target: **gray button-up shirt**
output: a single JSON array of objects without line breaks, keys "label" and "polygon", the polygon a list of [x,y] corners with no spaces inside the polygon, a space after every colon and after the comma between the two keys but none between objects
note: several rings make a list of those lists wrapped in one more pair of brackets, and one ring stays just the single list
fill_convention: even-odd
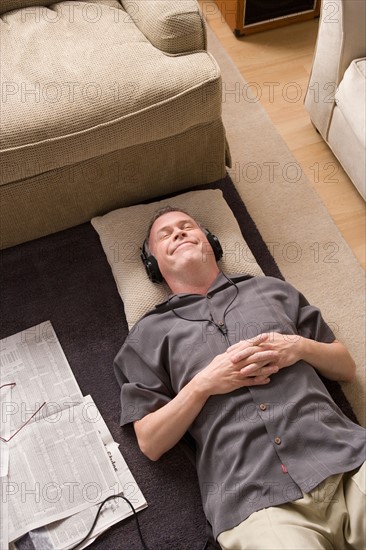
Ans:
[{"label": "gray button-up shirt", "polygon": [[[302,360],[272,375],[270,384],[239,389],[228,394],[211,396],[188,430],[196,442],[196,463],[204,511],[216,537],[223,531],[231,529],[257,510],[298,499],[329,476],[357,468],[365,459],[365,430],[348,419],[335,404],[313,367]],[[130,332],[115,360],[115,372],[121,387],[121,425],[137,420],[165,405],[202,369],[218,354],[223,353],[228,346],[263,332],[280,332],[290,338],[301,336],[328,343],[334,341],[334,335],[323,319],[318,309],[310,305],[302,295],[288,283],[271,277],[232,276],[230,282],[221,272],[206,295],[174,295],[143,317]]]}]

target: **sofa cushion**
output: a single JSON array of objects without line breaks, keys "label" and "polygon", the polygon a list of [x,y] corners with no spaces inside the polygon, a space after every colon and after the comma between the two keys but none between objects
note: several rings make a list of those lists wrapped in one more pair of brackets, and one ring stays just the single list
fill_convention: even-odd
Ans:
[{"label": "sofa cushion", "polygon": [[1,0],[0,5],[0,15],[13,10],[17,10],[21,8],[28,8],[37,5],[41,3],[45,6],[51,5],[56,0]]},{"label": "sofa cushion", "polygon": [[343,116],[364,148],[366,147],[366,118],[365,114],[366,106],[366,58],[360,58],[352,61],[350,65],[345,72],[344,76],[336,92],[335,97],[338,108],[342,111]]},{"label": "sofa cushion", "polygon": [[129,0],[122,0],[120,1],[135,23],[154,46],[166,52],[173,54],[195,50],[206,49],[206,31],[204,27],[204,21],[199,11],[197,0],[141,0],[132,2]]},{"label": "sofa cushion", "polygon": [[95,2],[60,2],[48,7],[40,6],[4,13],[1,19],[2,48],[1,53],[2,81],[2,128],[0,145],[3,183],[14,181],[141,143],[158,140],[183,132],[191,127],[212,122],[220,117],[221,109],[220,76],[217,64],[207,52],[200,51],[184,55],[168,55],[153,46],[136,26],[117,0]]}]

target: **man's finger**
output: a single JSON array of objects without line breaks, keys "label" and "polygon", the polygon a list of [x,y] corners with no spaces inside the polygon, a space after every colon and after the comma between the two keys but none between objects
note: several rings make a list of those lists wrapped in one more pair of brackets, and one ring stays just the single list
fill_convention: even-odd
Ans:
[{"label": "man's finger", "polygon": [[260,348],[256,347],[254,348],[248,348],[244,350],[232,353],[230,353],[230,359],[234,364],[243,361],[248,358],[251,357],[250,361],[254,363],[265,362],[269,362],[275,360],[278,356],[276,350],[263,350]]},{"label": "man's finger", "polygon": [[277,365],[264,365],[260,363],[254,363],[252,364],[247,366],[240,370],[240,374],[247,376],[255,376],[253,377],[262,376],[268,376],[272,374],[274,374],[278,372],[279,368]]},{"label": "man's finger", "polygon": [[266,341],[268,339],[269,335],[268,333],[262,333],[257,336],[251,339],[246,340],[242,340],[226,349],[227,352],[231,352],[240,349],[245,349],[249,347],[257,346],[262,343]]}]

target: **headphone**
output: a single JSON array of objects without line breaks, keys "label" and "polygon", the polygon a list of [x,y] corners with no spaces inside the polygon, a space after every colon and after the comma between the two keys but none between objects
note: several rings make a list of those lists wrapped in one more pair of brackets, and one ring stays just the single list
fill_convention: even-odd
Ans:
[{"label": "headphone", "polygon": [[[153,255],[148,252],[147,242],[146,238],[141,248],[141,253],[140,257],[145,267],[148,277],[152,282],[157,283],[161,283],[163,279],[158,263],[156,259]],[[214,253],[217,262],[222,258],[223,254],[223,250],[218,238],[214,235],[208,230],[204,228],[202,228],[211,247]]]}]

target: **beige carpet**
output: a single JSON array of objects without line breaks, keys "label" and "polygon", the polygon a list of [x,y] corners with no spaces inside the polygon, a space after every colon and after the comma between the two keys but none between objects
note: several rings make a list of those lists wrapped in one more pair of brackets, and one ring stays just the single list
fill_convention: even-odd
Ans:
[{"label": "beige carpet", "polygon": [[326,320],[330,324],[338,339],[347,345],[357,363],[357,377],[356,382],[342,385],[343,390],[350,402],[361,424],[366,426],[365,321],[365,273],[329,215],[323,204],[264,110],[257,101],[251,101],[246,83],[223,48],[212,30],[208,28],[209,51],[213,54],[221,69],[223,80],[223,117],[232,156],[232,168],[229,172],[240,195],[285,278],[302,292],[314,304],[320,307]]}]

